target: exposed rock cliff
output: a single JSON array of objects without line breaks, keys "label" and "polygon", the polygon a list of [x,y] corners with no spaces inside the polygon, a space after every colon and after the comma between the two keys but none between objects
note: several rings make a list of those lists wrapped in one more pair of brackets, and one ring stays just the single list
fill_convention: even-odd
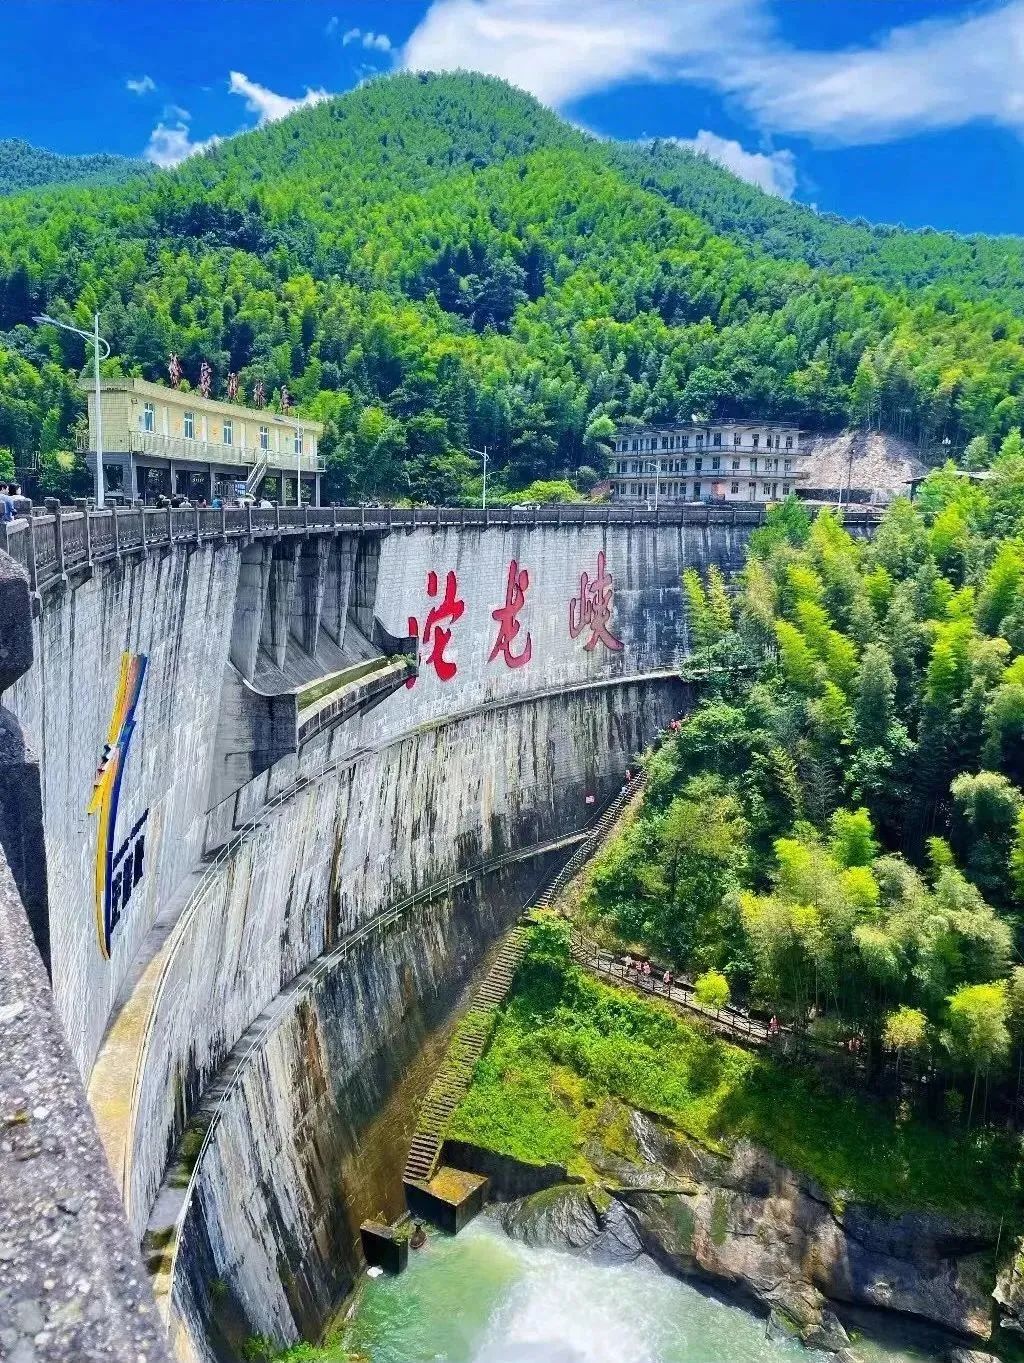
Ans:
[{"label": "exposed rock cliff", "polygon": [[560,1184],[501,1207],[498,1214],[506,1232],[529,1243],[558,1246],[612,1262],[647,1255],[672,1274],[703,1279],[750,1301],[813,1347],[840,1351],[850,1343],[830,1304],[836,1303],[900,1311],[969,1339],[987,1340],[990,1335],[993,1228],[984,1218],[917,1212],[888,1216],[861,1205],[842,1205],[808,1178],[794,1173],[764,1150],[743,1142],[727,1156],[693,1146],[653,1118],[633,1111],[630,1120],[635,1147],[626,1158],[595,1144],[584,1153],[601,1181],[593,1185]]}]

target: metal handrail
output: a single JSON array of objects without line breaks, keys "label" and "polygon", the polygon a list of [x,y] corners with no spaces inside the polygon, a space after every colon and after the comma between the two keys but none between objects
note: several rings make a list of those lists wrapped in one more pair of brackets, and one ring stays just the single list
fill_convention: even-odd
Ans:
[{"label": "metal handrail", "polygon": [[[56,514],[42,514],[0,525],[0,547],[27,568],[33,593],[101,563],[119,560],[128,554],[161,549],[177,543],[199,544],[203,540],[254,539],[299,534],[375,530],[383,533],[427,527],[435,531],[448,528],[561,526],[757,526],[764,523],[766,512],[764,505],[724,504],[679,504],[650,509],[606,503],[535,507],[434,507],[430,508],[309,506],[299,507],[130,507],[87,511],[62,509]],[[871,525],[880,520],[880,509],[868,506],[844,511],[844,523],[851,527]]]}]

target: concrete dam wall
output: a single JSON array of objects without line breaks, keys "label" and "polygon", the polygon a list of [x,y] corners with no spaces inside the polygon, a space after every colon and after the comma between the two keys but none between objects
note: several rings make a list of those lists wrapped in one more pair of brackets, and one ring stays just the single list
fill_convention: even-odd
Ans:
[{"label": "concrete dam wall", "polygon": [[[683,566],[737,568],[750,525],[677,522],[331,531],[153,547],[49,583],[34,622],[36,664],[3,697],[41,762],[53,991],[136,1235],[172,1230],[163,1291],[180,1357],[229,1358],[248,1333],[287,1342],[318,1329],[357,1271],[358,1151],[407,1060],[446,1013],[483,955],[621,779],[632,756],[688,700],[676,672],[689,644],[679,579]],[[166,1177],[178,1141],[198,1121],[205,1136],[184,1180]]]}]

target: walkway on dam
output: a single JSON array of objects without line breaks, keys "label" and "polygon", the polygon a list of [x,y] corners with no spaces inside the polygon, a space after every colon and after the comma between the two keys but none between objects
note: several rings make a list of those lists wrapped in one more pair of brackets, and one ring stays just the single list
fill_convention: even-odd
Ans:
[{"label": "walkway on dam", "polygon": [[[581,503],[552,506],[446,507],[421,508],[317,506],[256,508],[142,507],[83,512],[58,507],[53,514],[37,515],[0,525],[0,551],[6,551],[27,570],[32,591],[67,581],[72,572],[86,572],[98,563],[120,560],[126,555],[174,546],[336,533],[371,531],[386,533],[396,531],[530,527],[631,526],[755,527],[764,523],[768,505],[740,503],[682,503],[649,509],[610,503],[598,504]],[[865,532],[880,519],[879,509],[866,506],[842,511],[844,526]]]}]

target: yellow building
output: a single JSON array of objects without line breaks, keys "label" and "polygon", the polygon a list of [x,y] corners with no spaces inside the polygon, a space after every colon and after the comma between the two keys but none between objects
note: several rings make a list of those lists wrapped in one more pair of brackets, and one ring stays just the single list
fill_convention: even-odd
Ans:
[{"label": "yellow building", "polygon": [[[325,466],[317,448],[324,426],[308,419],[222,401],[134,378],[101,381],[102,442],[105,486],[111,496],[152,502],[160,495],[181,495],[191,499],[236,498],[245,492],[289,504],[296,504],[296,476],[301,476],[302,500],[320,505],[320,476]],[[85,384],[88,395],[89,435],[86,455],[90,470],[94,470],[97,444],[96,397],[94,384]]]}]

